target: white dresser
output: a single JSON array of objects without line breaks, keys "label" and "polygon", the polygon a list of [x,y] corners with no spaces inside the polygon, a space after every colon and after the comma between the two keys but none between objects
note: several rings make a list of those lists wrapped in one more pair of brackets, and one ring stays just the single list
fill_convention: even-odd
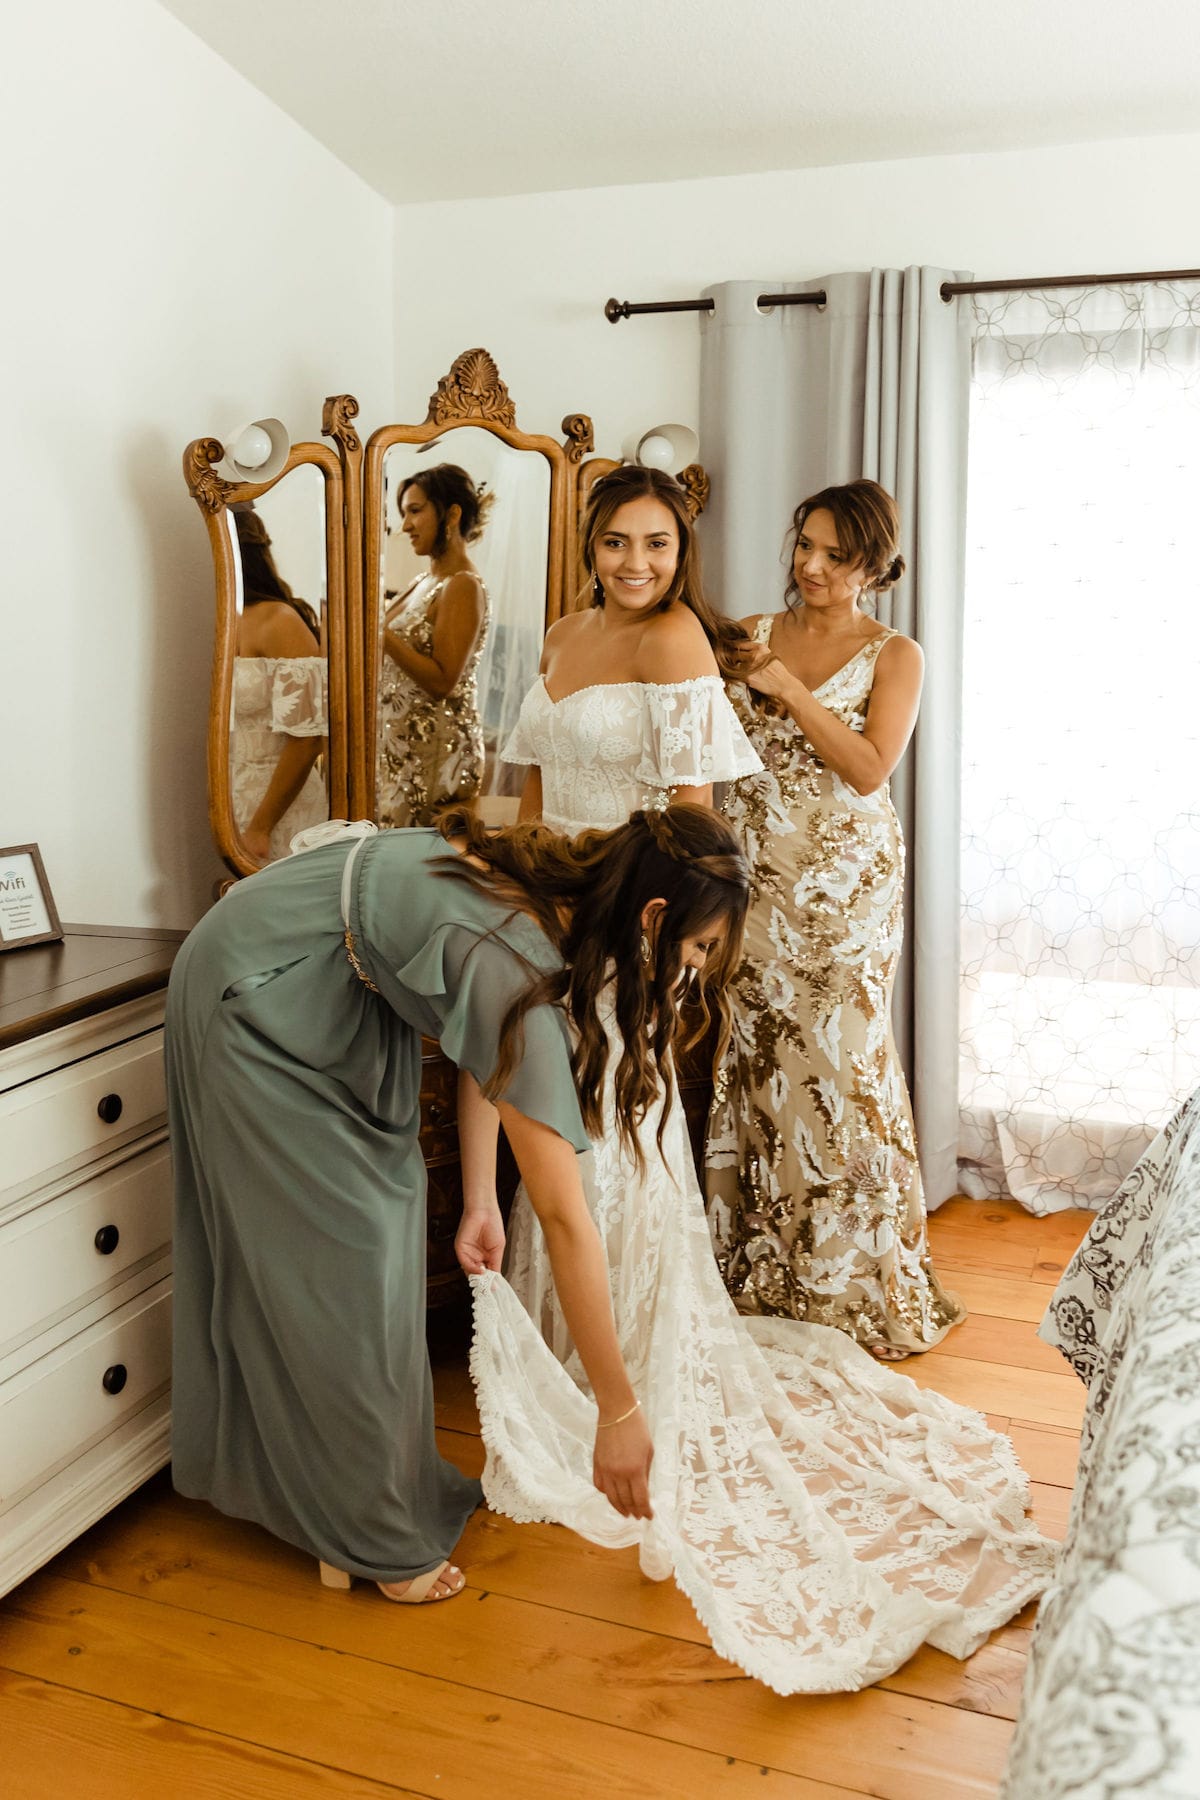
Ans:
[{"label": "white dresser", "polygon": [[0,1595],[12,1588],[169,1459],[171,1183],[166,1131],[162,1028],[167,976],[181,935],[67,927],[65,941],[0,955]]}]

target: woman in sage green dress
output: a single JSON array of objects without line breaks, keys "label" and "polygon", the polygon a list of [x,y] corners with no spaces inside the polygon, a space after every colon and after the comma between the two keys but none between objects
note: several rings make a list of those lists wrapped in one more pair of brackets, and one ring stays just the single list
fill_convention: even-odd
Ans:
[{"label": "woman in sage green dress", "polygon": [[[564,841],[540,826],[488,835],[463,812],[434,829],[323,828],[327,840],[240,883],[194,929],[174,965],[167,1012],[167,1078],[176,1192],[173,1464],[176,1487],[315,1555],[333,1586],[362,1575],[399,1601],[449,1598],[465,1584],[448,1559],[481,1489],[438,1455],[424,1330],[425,1172],[418,1141],[421,1034],[433,1036],[459,1068],[459,1111],[494,1099],[550,1248],[555,1280],[596,1400],[595,1484],[621,1515],[648,1518],[649,1436],[617,1345],[603,1255],[575,1163],[599,1124],[597,1098],[610,1046],[595,1003],[616,965],[617,1011],[626,1031],[617,1066],[618,1128],[625,1130],[658,1092],[658,1067],[675,1028],[676,977],[705,963],[701,929],[722,920],[729,953],[718,960],[718,981],[733,964],[748,895],[747,871],[729,826],[702,807],[679,807],[689,858],[665,857],[641,813],[617,830]],[[493,1195],[478,1195],[468,1166],[458,1259],[471,1274],[499,1267],[504,1235]]]}]

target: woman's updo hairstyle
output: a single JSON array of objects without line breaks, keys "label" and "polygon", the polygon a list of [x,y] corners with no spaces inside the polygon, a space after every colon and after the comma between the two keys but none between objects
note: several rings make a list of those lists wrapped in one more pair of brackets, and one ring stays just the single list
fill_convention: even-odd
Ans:
[{"label": "woman's updo hairstyle", "polygon": [[827,487],[803,500],[794,512],[790,537],[790,572],[785,598],[789,608],[802,604],[794,572],[794,557],[797,541],[811,512],[827,510],[835,522],[839,547],[849,565],[863,565],[865,590],[876,593],[884,591],[901,579],[906,562],[898,550],[900,523],[896,500],[877,482],[864,478],[846,484]]},{"label": "woman's updo hairstyle", "polygon": [[410,475],[400,484],[397,493],[397,508],[402,509],[404,496],[410,487],[418,486],[437,515],[438,529],[434,545],[434,555],[443,553],[447,546],[446,518],[450,507],[456,505],[460,508],[459,531],[465,543],[475,542],[482,536],[494,500],[485,483],[476,484],[466,470],[455,464],[441,463]]}]

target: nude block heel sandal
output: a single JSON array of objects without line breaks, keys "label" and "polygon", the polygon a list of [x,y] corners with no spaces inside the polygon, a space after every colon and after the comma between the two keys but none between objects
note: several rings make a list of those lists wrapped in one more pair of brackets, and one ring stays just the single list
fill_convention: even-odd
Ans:
[{"label": "nude block heel sandal", "polygon": [[[391,1594],[383,1584],[375,1583],[384,1598],[396,1604],[426,1604],[457,1597],[466,1587],[466,1577],[446,1559],[432,1570],[412,1580],[405,1595]],[[344,1591],[351,1589],[353,1576],[324,1562],[319,1562],[320,1583],[329,1588]],[[431,1589],[451,1570],[459,1577],[458,1584],[446,1595],[431,1595]]]}]

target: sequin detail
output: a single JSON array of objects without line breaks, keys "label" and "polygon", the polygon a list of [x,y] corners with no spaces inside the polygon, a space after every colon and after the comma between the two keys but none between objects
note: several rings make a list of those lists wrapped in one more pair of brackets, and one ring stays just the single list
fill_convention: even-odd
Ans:
[{"label": "sequin detail", "polygon": [[[477,672],[491,623],[491,605],[485,589],[483,622],[475,645],[454,691],[439,699],[429,694],[385,653],[381,655],[378,707],[377,808],[380,824],[388,828],[431,825],[435,809],[445,803],[474,799],[481,790],[485,765],[485,745],[479,707]],[[386,629],[403,638],[422,656],[433,655],[433,607],[447,580],[426,576],[418,581]]]},{"label": "sequin detail", "polygon": [[[959,1299],[941,1287],[931,1264],[911,1107],[892,1034],[889,1006],[902,937],[904,845],[887,785],[861,796],[823,763],[794,720],[752,707],[746,688],[737,685],[730,696],[766,771],[732,784],[722,809],[742,836],[754,877],[743,959],[733,987],[733,1033],[717,1082],[706,1153],[710,1223],[723,1277],[740,1311],[838,1327],[859,1341],[919,1350],[935,1345],[965,1313]],[[821,703],[853,730],[863,730],[877,658],[891,632],[871,640],[815,692]],[[758,642],[768,641],[770,617],[755,629]]]}]

